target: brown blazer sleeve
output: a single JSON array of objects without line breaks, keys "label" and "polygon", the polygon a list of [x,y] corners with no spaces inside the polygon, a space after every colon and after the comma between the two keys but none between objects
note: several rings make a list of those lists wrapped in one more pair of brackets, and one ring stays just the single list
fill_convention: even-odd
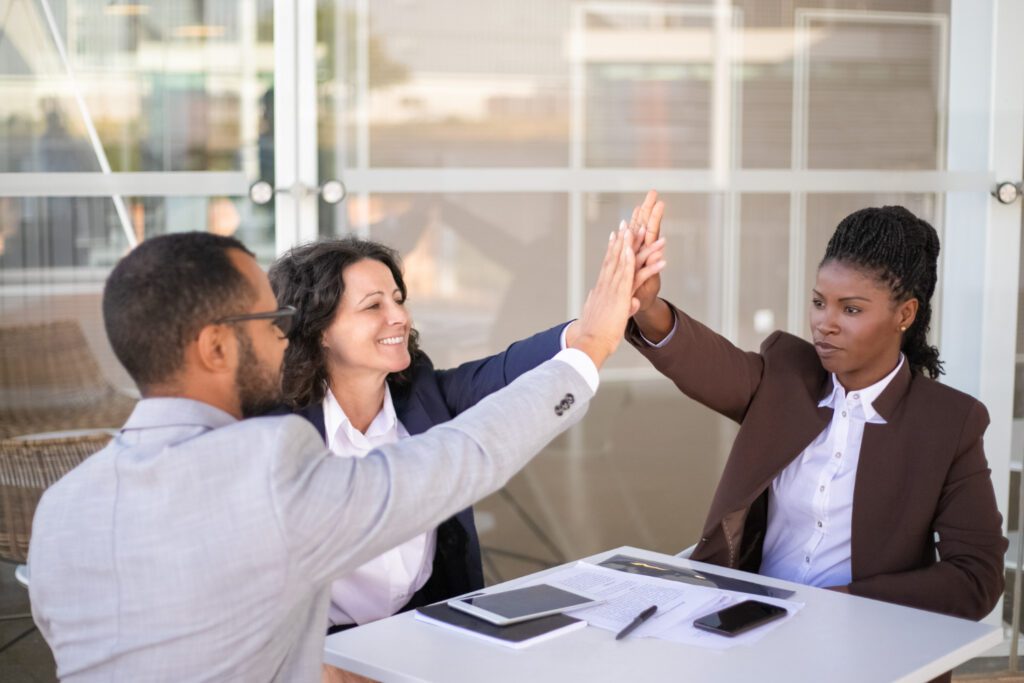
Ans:
[{"label": "brown blazer sleeve", "polygon": [[1004,581],[1003,558],[1008,544],[1002,533],[1001,523],[983,447],[982,436],[989,422],[987,411],[980,402],[974,402],[963,425],[955,457],[948,471],[936,509],[933,527],[939,536],[938,549],[940,561],[923,568],[904,572],[872,576],[851,582],[849,589],[853,594],[975,620],[981,619],[990,612],[1002,594]]},{"label": "brown blazer sleeve", "polygon": [[[760,354],[742,351],[726,339],[690,317],[667,301],[674,314],[677,325],[671,337],[661,348],[653,347],[642,337],[639,328],[631,318],[627,326],[626,339],[659,371],[675,383],[683,393],[706,406],[738,422],[742,420],[761,381],[765,363]],[[776,333],[765,342],[764,349],[769,345]]]}]

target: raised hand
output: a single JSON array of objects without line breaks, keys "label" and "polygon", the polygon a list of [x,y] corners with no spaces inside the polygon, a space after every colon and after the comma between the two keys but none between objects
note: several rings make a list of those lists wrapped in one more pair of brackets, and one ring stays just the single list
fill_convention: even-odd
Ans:
[{"label": "raised hand", "polygon": [[630,230],[620,230],[610,235],[608,247],[596,282],[588,295],[579,319],[571,327],[567,334],[567,344],[588,354],[599,369],[606,359],[614,352],[622,338],[627,320],[637,309],[638,303],[632,296],[636,274],[636,256],[633,249],[634,235]]},{"label": "raised hand", "polygon": [[642,204],[634,208],[628,229],[636,235],[637,263],[637,275],[634,295],[639,303],[638,312],[644,313],[653,307],[658,300],[661,284],[659,270],[643,278],[640,277],[646,267],[660,262],[664,265],[663,256],[664,239],[660,237],[661,222],[665,208],[664,202],[659,200],[656,190],[651,190],[647,194]]}]

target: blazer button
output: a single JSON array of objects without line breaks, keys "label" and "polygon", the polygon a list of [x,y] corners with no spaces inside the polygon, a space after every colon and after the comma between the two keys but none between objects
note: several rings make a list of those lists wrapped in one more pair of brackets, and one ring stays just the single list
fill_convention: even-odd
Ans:
[{"label": "blazer button", "polygon": [[563,401],[567,402],[568,405],[572,405],[574,402],[574,395],[570,393],[567,393],[564,398]]},{"label": "blazer button", "polygon": [[564,414],[564,409],[559,405],[554,408],[556,415],[560,417]]}]

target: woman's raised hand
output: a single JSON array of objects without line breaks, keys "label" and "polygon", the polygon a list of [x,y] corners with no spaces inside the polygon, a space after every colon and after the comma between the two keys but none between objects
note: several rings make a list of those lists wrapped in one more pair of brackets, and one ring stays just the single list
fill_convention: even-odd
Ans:
[{"label": "woman's raised hand", "polygon": [[578,321],[573,324],[571,338],[567,336],[568,344],[587,353],[599,369],[606,359],[614,352],[622,338],[627,320],[636,310],[638,302],[632,297],[636,272],[636,255],[633,248],[634,236],[630,230],[620,230],[609,235],[608,247],[596,283],[589,293]]},{"label": "woman's raised hand", "polygon": [[[634,295],[639,303],[638,312],[646,312],[657,302],[661,284],[659,272],[664,266],[663,250],[665,241],[660,235],[661,223],[665,208],[664,202],[659,200],[657,192],[652,190],[647,193],[642,204],[634,208],[628,228],[635,236],[634,247],[637,251],[636,258],[637,271],[634,286]],[[662,264],[654,272],[650,272],[651,265]]]}]

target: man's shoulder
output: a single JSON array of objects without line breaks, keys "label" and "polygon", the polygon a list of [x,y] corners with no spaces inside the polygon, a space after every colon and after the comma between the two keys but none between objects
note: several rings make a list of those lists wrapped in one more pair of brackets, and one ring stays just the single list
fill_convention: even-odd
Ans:
[{"label": "man's shoulder", "polygon": [[322,447],[323,442],[315,428],[309,420],[298,414],[285,414],[283,415],[270,415],[245,419],[224,427],[212,430],[198,437],[191,445],[195,447],[217,444],[250,445],[254,447],[252,453],[272,455],[283,450],[301,449],[309,443]]}]

